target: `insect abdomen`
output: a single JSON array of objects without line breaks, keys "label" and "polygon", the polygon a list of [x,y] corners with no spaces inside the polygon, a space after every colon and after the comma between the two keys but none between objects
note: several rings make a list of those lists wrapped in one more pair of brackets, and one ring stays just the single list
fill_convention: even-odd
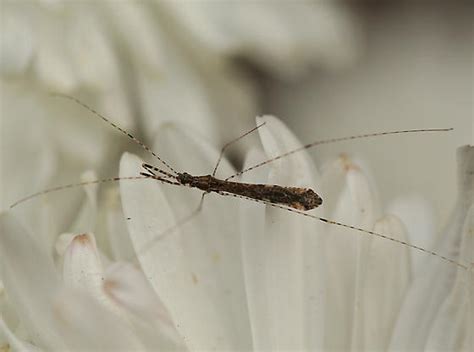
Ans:
[{"label": "insect abdomen", "polygon": [[322,199],[312,189],[295,187],[285,187],[277,185],[255,184],[242,183],[216,180],[219,184],[218,189],[222,191],[255,199],[285,205],[300,210],[310,210],[317,207],[322,204]]}]

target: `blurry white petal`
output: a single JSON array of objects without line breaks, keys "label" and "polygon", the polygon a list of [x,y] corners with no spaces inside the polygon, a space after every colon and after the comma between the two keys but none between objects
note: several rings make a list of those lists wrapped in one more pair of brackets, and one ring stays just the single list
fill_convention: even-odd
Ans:
[{"label": "blurry white petal", "polygon": [[[443,303],[432,325],[430,333],[427,340],[426,350],[450,350],[455,349],[464,351],[468,351],[472,346],[472,333],[474,313],[473,303],[474,301],[474,293],[473,289],[474,275],[472,271],[466,274],[463,270],[458,270],[453,288],[448,296]],[[472,205],[467,215],[466,221],[464,225],[462,243],[461,247],[462,251],[460,257],[465,263],[474,263],[474,205]]]},{"label": "blurry white petal", "polygon": [[[432,248],[435,240],[435,230],[437,226],[435,222],[434,213],[432,206],[427,200],[417,195],[413,195],[409,196],[401,196],[392,201],[388,207],[387,212],[397,215],[406,225],[410,241],[409,242],[417,245],[423,248]],[[412,266],[412,270],[415,276],[419,273],[423,276],[423,272],[419,270],[424,266],[422,264],[425,256],[419,255],[418,251],[410,251]]]},{"label": "blurry white petal", "polygon": [[74,68],[66,50],[65,51],[63,45],[64,27],[62,31],[58,30],[61,19],[54,16],[45,16],[38,19],[38,25],[41,30],[38,40],[37,50],[35,53],[35,59],[33,62],[33,68],[40,81],[45,82],[47,87],[62,92],[69,92],[78,87],[78,81],[74,72]]},{"label": "blurry white petal", "polygon": [[0,74],[9,76],[23,73],[28,67],[31,61],[33,54],[35,45],[34,40],[34,35],[32,29],[32,24],[22,12],[5,2],[2,5],[2,29],[0,33]]},{"label": "blurry white petal", "polygon": [[108,295],[113,298],[116,302],[126,307],[132,313],[150,320],[156,319],[168,324],[172,324],[165,307],[151,287],[142,272],[130,264],[122,263],[116,263],[107,269],[106,276],[106,280],[104,287]]},{"label": "blurry white petal", "polygon": [[120,2],[105,2],[101,3],[105,10],[110,15],[108,19],[111,21],[114,30],[125,48],[127,48],[129,54],[134,62],[134,64],[148,72],[155,72],[155,79],[160,79],[161,70],[166,67],[167,51],[162,47],[163,33],[160,24],[152,14],[149,4],[145,2],[138,2],[122,1]]},{"label": "blurry white petal", "polygon": [[39,346],[49,349],[65,349],[65,343],[61,335],[55,330],[51,313],[51,297],[58,288],[59,284],[57,274],[50,258],[36,242],[32,235],[27,232],[10,213],[2,213],[0,217],[1,234],[0,239],[0,257],[3,282],[11,303],[15,308],[31,339]]},{"label": "blurry white petal", "polygon": [[193,37],[206,48],[216,51],[222,55],[244,57],[256,62],[263,67],[284,75],[291,76],[302,72],[312,63],[320,63],[327,66],[340,66],[352,61],[358,44],[356,28],[349,15],[335,3],[302,1],[289,3],[281,2],[248,2],[228,1],[220,4],[215,2],[193,2],[184,7],[172,2],[159,3],[170,10],[182,27],[186,28]]},{"label": "blurry white petal", "polygon": [[63,273],[63,279],[66,286],[82,289],[100,300],[103,298],[102,286],[103,282],[103,268],[98,253],[95,239],[92,234],[81,234],[75,236],[70,243],[64,256]]},{"label": "blurry white petal", "polygon": [[[368,253],[370,242],[374,239],[368,235],[361,234],[353,230],[329,224],[326,228],[328,235],[326,250],[328,261],[327,265],[328,275],[328,289],[331,293],[328,297],[327,322],[327,343],[330,348],[346,348],[352,343],[359,344],[361,337],[361,327],[359,322],[363,314],[361,305],[362,289],[365,284],[365,275],[368,263]],[[336,197],[335,208],[329,218],[345,224],[356,226],[365,229],[372,229],[374,223],[378,213],[376,198],[373,189],[364,173],[345,156],[338,160],[345,166],[340,169],[345,175],[345,181],[341,192]]]},{"label": "blurry white petal", "polygon": [[147,341],[147,346],[156,346],[156,348],[169,350],[174,349],[179,346],[183,348],[181,336],[177,332],[166,308],[161,301],[142,272],[130,264],[118,263],[107,269],[104,285],[105,292],[108,296],[129,318],[130,323],[134,325],[136,331],[143,339]]},{"label": "blurry white petal", "polygon": [[55,245],[56,254],[60,256],[61,257],[63,257],[70,244],[73,240],[75,236],[75,234],[71,233],[64,233],[59,236],[58,237],[56,242]]},{"label": "blurry white petal", "polygon": [[11,331],[1,316],[0,317],[0,351],[4,351],[8,352],[10,349],[14,351],[25,352],[39,352],[43,351],[43,350],[33,345],[28,342],[24,341],[17,337],[13,331]]},{"label": "blurry white petal", "polygon": [[[359,349],[366,350],[382,351],[387,350],[391,334],[406,291],[410,281],[410,248],[385,240],[375,238],[370,244],[369,252],[367,254],[367,270],[365,274],[364,286],[362,288],[360,323],[363,328],[361,332]],[[407,241],[407,235],[403,224],[394,216],[385,216],[375,224],[374,231],[402,241]]]},{"label": "blurry white petal", "polygon": [[[397,322],[396,329],[392,337],[391,348],[402,349],[425,349],[428,339],[431,347],[435,341],[430,335],[434,323],[443,324],[442,316],[436,320],[444,306],[447,298],[452,299],[453,290],[460,290],[464,293],[462,299],[458,304],[460,309],[469,309],[465,304],[471,300],[469,296],[469,291],[472,280],[472,272],[463,270],[453,265],[448,265],[435,256],[425,255],[424,275],[419,275],[408,291]],[[474,147],[465,146],[458,149],[458,199],[451,219],[434,251],[459,260],[460,253],[466,256],[462,258],[467,266],[472,260],[472,254],[467,254],[473,248],[461,249],[461,245],[472,245],[469,230],[472,225],[471,220],[465,221],[474,202]],[[445,332],[445,336],[449,336],[456,345],[450,348],[459,349],[460,345],[458,329],[467,329],[472,322],[466,321],[467,326],[457,326],[456,323],[462,322],[462,316],[458,315],[449,332]],[[461,284],[461,288],[455,287]],[[468,234],[467,238],[462,238]],[[439,326],[435,325],[436,330]]]},{"label": "blurry white petal", "polygon": [[[163,123],[176,122],[187,123],[193,128],[204,132],[208,135],[212,136],[216,134],[215,129],[214,119],[210,119],[213,115],[209,100],[205,93],[205,89],[196,72],[184,64],[180,64],[181,59],[176,58],[175,62],[167,67],[162,80],[158,80],[152,77],[147,72],[139,73],[137,78],[140,91],[140,105],[143,110],[148,137],[153,137]],[[185,91],[181,88],[185,86]]]},{"label": "blurry white petal", "polygon": [[[40,98],[27,92],[13,84],[1,82],[1,100],[7,103],[1,103],[0,121],[2,128],[2,133],[0,155],[2,166],[5,170],[2,174],[0,206],[4,210],[21,197],[39,190],[47,184],[51,177],[57,160],[53,151],[54,145],[49,138],[44,138],[47,134],[47,119],[48,111],[42,103]],[[35,128],[30,128],[32,115],[35,119]]]},{"label": "blurry white petal", "polygon": [[102,306],[94,299],[80,291],[71,289],[63,289],[55,296],[54,307],[54,315],[57,321],[56,327],[57,331],[66,339],[71,348],[67,350],[87,351],[141,351],[145,349],[138,339],[129,328],[114,314],[110,312]]},{"label": "blurry white petal", "polygon": [[[96,223],[98,211],[98,196],[99,184],[91,184],[93,185],[88,185],[83,188],[86,195],[86,197],[81,207],[77,213],[74,222],[70,228],[70,232],[91,232],[95,230]],[[96,174],[92,171],[88,171],[81,174],[80,182],[88,182],[93,181],[98,179]]]},{"label": "blurry white petal", "polygon": [[67,36],[66,40],[61,41],[68,55],[67,60],[72,62],[72,69],[78,81],[78,83],[101,92],[106,90],[111,87],[117,87],[119,83],[120,74],[118,69],[116,53],[112,51],[112,44],[111,39],[106,34],[104,30],[104,23],[103,19],[97,18],[97,11],[90,7],[89,8],[72,5],[70,10],[74,12],[74,16],[68,17],[65,23],[65,33],[61,33]]},{"label": "blurry white petal", "polygon": [[112,256],[115,260],[125,260],[133,257],[133,246],[125,222],[129,220],[124,216],[120,200],[119,190],[113,189],[107,193],[105,202],[106,214],[107,236],[108,243],[110,244]]}]

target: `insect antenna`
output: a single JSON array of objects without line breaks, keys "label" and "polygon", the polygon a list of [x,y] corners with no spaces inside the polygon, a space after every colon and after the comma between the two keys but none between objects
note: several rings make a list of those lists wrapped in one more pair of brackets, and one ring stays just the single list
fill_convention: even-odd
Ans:
[{"label": "insect antenna", "polygon": [[176,175],[179,173],[173,168],[165,161],[161,158],[146,145],[141,141],[128,132],[123,129],[95,110],[78,99],[72,96],[67,95],[62,93],[58,93],[52,92],[50,96],[68,99],[76,103],[84,108],[90,112],[94,115],[101,119],[106,123],[111,126],[125,135],[130,139],[140,146],[146,151],[152,155],[158,160],[166,167]]},{"label": "insect antenna", "polygon": [[215,176],[218,168],[226,150],[229,147],[236,142],[247,136],[266,124],[266,122],[264,122],[240,136],[226,143],[222,148],[219,155],[218,159],[212,173],[213,178]]},{"label": "insect antenna", "polygon": [[10,205],[10,209],[14,208],[20,204],[25,202],[36,197],[59,191],[66,189],[74,188],[84,186],[96,184],[100,184],[110,182],[116,182],[122,180],[130,180],[151,179],[159,181],[164,183],[176,185],[177,184],[167,179],[154,175],[150,175],[142,173],[141,176],[121,177],[116,177],[77,183],[73,183],[59,186],[34,193],[21,199]]},{"label": "insect antenna", "polygon": [[399,134],[412,133],[435,132],[443,132],[452,131],[454,128],[434,128],[432,129],[421,129],[401,130],[384,132],[380,132],[344,137],[318,141],[313,142],[284,153],[273,158],[259,163],[249,167],[234,174],[230,176],[225,179],[226,181],[241,175],[247,172],[268,164],[280,159],[288,156],[303,150],[311,148],[318,145],[326,144],[343,141],[373,137],[378,137],[382,136]]}]

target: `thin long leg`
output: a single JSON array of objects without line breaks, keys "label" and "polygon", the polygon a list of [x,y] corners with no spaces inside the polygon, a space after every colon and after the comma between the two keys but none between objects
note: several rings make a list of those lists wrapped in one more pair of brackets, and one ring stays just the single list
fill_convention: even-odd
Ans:
[{"label": "thin long leg", "polygon": [[405,241],[399,240],[391,237],[387,235],[345,224],[325,218],[314,215],[301,211],[276,204],[260,200],[234,194],[226,192],[220,192],[221,195],[244,199],[259,203],[281,209],[289,211],[295,213],[326,223],[339,226],[353,230],[357,231],[357,233],[362,234],[370,235],[397,243],[422,252],[436,257],[444,261],[454,265],[467,271],[469,270],[469,267],[445,256],[435,252],[420,247],[416,245],[411,244]]},{"label": "thin long leg", "polygon": [[264,125],[265,125],[265,122],[259,125],[258,125],[252,129],[240,136],[233,140],[232,140],[224,145],[221,150],[220,153],[219,157],[213,170],[212,175],[214,177],[217,171],[219,165],[227,148],[231,146],[234,143],[240,140],[258,129]]},{"label": "thin long leg", "polygon": [[137,250],[135,255],[130,259],[134,259],[143,253],[151,248],[159,242],[175,232],[177,229],[191,220],[199,214],[203,208],[204,198],[207,192],[203,192],[200,199],[199,203],[196,209],[186,216],[181,219],[175,224],[159,234],[149,241],[143,245]]},{"label": "thin long leg", "polygon": [[236,177],[251,170],[253,170],[262,166],[303,150],[311,148],[318,145],[326,144],[343,141],[372,137],[376,137],[389,135],[409,133],[432,132],[441,132],[452,131],[454,128],[441,128],[437,129],[421,129],[403,130],[365,134],[346,137],[329,139],[310,143],[270,159],[247,168],[225,179],[226,181]]}]

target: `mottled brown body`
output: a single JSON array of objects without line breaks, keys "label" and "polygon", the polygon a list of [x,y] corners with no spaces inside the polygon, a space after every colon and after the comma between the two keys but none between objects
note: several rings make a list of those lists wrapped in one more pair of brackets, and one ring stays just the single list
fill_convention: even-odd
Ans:
[{"label": "mottled brown body", "polygon": [[266,201],[271,203],[285,205],[298,210],[310,210],[317,207],[322,204],[322,199],[312,190],[307,188],[291,187],[285,187],[277,185],[259,184],[254,184],[226,181],[220,180],[210,175],[200,176],[195,176],[185,173],[181,173],[176,178],[180,184],[200,189],[206,192],[212,192],[221,193],[225,192],[258,200]]}]

